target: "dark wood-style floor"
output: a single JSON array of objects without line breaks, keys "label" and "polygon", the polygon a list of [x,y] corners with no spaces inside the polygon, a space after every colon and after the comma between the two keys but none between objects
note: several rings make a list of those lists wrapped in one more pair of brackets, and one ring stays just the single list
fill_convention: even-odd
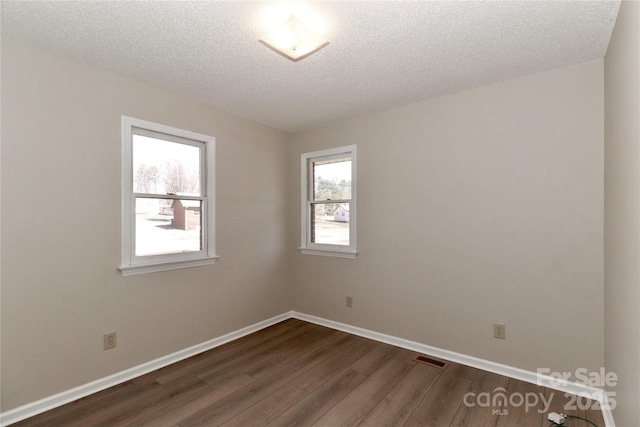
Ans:
[{"label": "dark wood-style floor", "polygon": [[[418,353],[294,319],[290,319],[235,341],[21,422],[13,426],[224,426],[437,426],[549,426],[545,413],[539,413],[542,402],[527,411],[517,398],[503,406],[487,406],[479,395],[494,396],[497,388],[505,388],[507,396],[535,394],[554,398],[550,410],[588,418],[600,426],[605,426],[599,410],[566,411],[563,407],[570,400],[562,393],[451,362],[445,370],[414,362]],[[569,418],[567,426],[590,427],[587,422]]]}]

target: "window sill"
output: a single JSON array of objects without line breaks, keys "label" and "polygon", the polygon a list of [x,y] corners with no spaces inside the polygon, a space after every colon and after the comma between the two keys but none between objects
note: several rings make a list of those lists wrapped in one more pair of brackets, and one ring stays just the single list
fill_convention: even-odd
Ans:
[{"label": "window sill", "polygon": [[297,249],[299,249],[302,254],[309,255],[316,255],[334,257],[344,258],[351,259],[355,259],[359,252],[353,251],[344,251],[324,249],[317,249],[305,248],[301,247]]},{"label": "window sill", "polygon": [[152,264],[143,264],[127,266],[121,266],[118,268],[121,272],[122,276],[130,276],[158,272],[195,267],[214,264],[219,257],[215,255],[214,257],[210,257],[198,259],[167,262]]}]

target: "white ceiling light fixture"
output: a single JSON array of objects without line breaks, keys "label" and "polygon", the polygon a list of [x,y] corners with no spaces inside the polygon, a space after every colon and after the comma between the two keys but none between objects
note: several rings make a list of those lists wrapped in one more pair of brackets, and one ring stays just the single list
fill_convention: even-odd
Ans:
[{"label": "white ceiling light fixture", "polygon": [[294,15],[291,15],[287,20],[259,39],[260,42],[291,60],[296,62],[316,52],[325,46],[329,44],[329,41],[311,30]]}]

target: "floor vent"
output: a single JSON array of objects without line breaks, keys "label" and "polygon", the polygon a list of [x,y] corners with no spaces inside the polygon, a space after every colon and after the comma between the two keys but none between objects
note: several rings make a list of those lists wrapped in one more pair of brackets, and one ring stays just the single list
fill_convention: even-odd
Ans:
[{"label": "floor vent", "polygon": [[444,361],[428,356],[422,355],[418,355],[414,360],[417,362],[441,369],[446,369],[449,363],[449,362]]}]

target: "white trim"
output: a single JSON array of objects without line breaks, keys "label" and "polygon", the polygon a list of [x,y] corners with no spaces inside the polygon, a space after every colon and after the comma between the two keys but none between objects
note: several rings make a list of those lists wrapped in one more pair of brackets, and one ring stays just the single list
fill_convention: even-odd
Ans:
[{"label": "white trim", "polygon": [[329,250],[310,248],[305,248],[301,247],[297,249],[299,249],[302,254],[311,255],[315,255],[335,257],[344,258],[355,259],[358,253],[358,252],[347,251],[335,250]]},{"label": "white trim", "polygon": [[612,414],[610,408],[603,403],[604,393],[602,389],[572,382],[567,382],[558,386],[557,379],[540,375],[534,372],[482,359],[408,340],[342,323],[314,316],[293,311],[291,315],[294,318],[334,329],[417,352],[434,356],[465,365],[491,372],[511,378],[553,389],[570,394],[587,396],[601,403],[602,411],[606,427],[615,427]]},{"label": "white trim", "polygon": [[[219,258],[216,254],[215,243],[215,137],[122,115],[121,120],[121,263],[118,268],[124,276],[171,270],[212,264]],[[191,200],[200,200],[202,204],[202,238],[203,248],[199,251],[149,256],[136,256],[133,250],[135,235],[135,201],[136,196],[133,192],[132,140],[133,134],[158,134],[167,135],[167,140],[192,145],[204,150],[204,155],[201,159],[201,188],[204,192],[200,197],[187,197]]]},{"label": "white trim", "polygon": [[4,427],[87,396],[153,371],[225,344],[290,318],[292,313],[285,313],[213,339],[156,359],[80,386],[8,411],[0,413],[0,426]]},{"label": "white trim", "polygon": [[588,395],[601,403],[605,427],[615,427],[613,416],[610,408],[602,402],[604,394],[602,389],[570,382],[559,386],[548,377],[541,376],[536,373],[439,348],[342,323],[294,311],[290,311],[266,320],[188,348],[86,384],[0,414],[0,426],[6,426],[92,394],[155,370],[235,340],[285,320],[293,318],[418,352],[435,356],[451,361],[530,383],[577,395]]},{"label": "white trim", "polygon": [[605,422],[605,427],[615,427],[615,424],[611,408],[603,406],[602,411],[604,420]]},{"label": "white trim", "polygon": [[166,262],[155,264],[149,264],[126,266],[117,267],[121,272],[122,276],[130,276],[158,272],[209,265],[214,264],[219,257],[215,256],[213,257],[201,258],[197,259]]},{"label": "white trim", "polygon": [[[356,145],[351,145],[347,146],[334,148],[301,154],[301,244],[299,248],[302,254],[347,258],[355,259],[357,255],[357,173],[357,149]],[[351,199],[348,201],[350,214],[349,223],[349,245],[347,246],[324,244],[318,244],[309,242],[309,238],[311,231],[311,226],[309,218],[311,202],[308,200],[310,188],[313,184],[310,180],[309,161],[322,158],[329,158],[342,156],[347,154],[351,159]],[[334,203],[341,203],[337,199]]]}]

